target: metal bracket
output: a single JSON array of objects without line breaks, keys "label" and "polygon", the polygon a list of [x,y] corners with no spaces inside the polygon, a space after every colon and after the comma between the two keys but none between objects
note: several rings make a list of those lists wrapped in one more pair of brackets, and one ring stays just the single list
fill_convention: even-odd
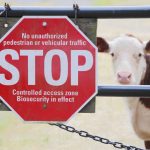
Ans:
[{"label": "metal bracket", "polygon": [[11,9],[9,4],[5,3],[4,6],[4,10],[0,12],[0,16],[4,14],[5,12],[5,24],[4,22],[3,27],[7,28],[8,26],[7,18],[8,14],[8,11],[12,10]]},{"label": "metal bracket", "polygon": [[74,3],[73,6],[74,11],[75,15],[75,23],[77,26],[77,17],[79,9],[79,5],[76,3]]},{"label": "metal bracket", "polygon": [[4,5],[5,9],[5,22],[3,26],[5,27],[3,28],[7,28],[8,26],[7,18],[8,16],[8,11],[12,10],[11,9],[9,5],[10,4],[5,3],[5,7]]},{"label": "metal bracket", "polygon": [[0,12],[0,17],[2,15],[6,12],[10,11],[11,9],[9,4],[5,3],[4,6],[4,10]]}]

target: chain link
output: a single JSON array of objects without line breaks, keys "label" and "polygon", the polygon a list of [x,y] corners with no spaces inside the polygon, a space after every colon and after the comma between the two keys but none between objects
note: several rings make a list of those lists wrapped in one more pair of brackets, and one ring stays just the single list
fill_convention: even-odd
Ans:
[{"label": "chain link", "polygon": [[137,148],[138,147],[124,145],[123,143],[117,142],[113,142],[108,139],[100,137],[101,136],[96,136],[92,135],[87,132],[82,130],[80,131],[75,129],[74,127],[65,125],[66,124],[54,123],[49,123],[49,125],[56,126],[62,129],[72,133],[76,133],[82,137],[89,138],[93,139],[93,140],[104,144],[108,144],[113,146],[114,147],[118,149],[133,150],[143,150],[145,149]]}]

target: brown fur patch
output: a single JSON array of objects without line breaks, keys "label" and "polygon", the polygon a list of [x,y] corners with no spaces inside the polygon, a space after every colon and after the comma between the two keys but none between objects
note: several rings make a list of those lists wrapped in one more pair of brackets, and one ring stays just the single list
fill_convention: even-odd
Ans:
[{"label": "brown fur patch", "polygon": [[145,141],[145,146],[147,150],[149,150],[150,148],[150,141]]},{"label": "brown fur patch", "polygon": [[145,55],[146,62],[147,66],[145,76],[141,83],[143,85],[150,85],[150,55],[146,54],[148,55]]},{"label": "brown fur patch", "polygon": [[140,101],[145,107],[150,109],[150,98],[140,98]]},{"label": "brown fur patch", "polygon": [[146,45],[145,50],[148,52],[150,52],[150,41],[148,41]]},{"label": "brown fur patch", "polygon": [[[141,81],[141,85],[150,85],[150,55],[146,55],[145,57],[147,65],[146,72],[144,79],[144,80]],[[140,102],[147,108],[150,108],[150,98],[140,98]]]}]

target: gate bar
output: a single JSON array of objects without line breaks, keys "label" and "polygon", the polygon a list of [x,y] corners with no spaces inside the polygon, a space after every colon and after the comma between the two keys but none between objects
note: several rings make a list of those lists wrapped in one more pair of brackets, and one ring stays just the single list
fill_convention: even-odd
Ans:
[{"label": "gate bar", "polygon": [[137,85],[133,86],[135,85],[127,86],[122,86],[118,85],[120,86],[106,85],[101,85],[103,86],[98,86],[98,92],[97,96],[108,96],[109,98],[109,96],[113,97],[111,96],[120,97],[150,97],[150,86],[148,85]]},{"label": "gate bar", "polygon": [[[146,6],[146,5],[144,6],[103,6],[99,7],[95,6],[91,7],[80,6],[79,9],[78,14],[78,18],[149,18],[150,16],[150,5]],[[46,16],[51,15],[56,16],[67,16],[71,18],[73,18],[75,17],[75,13],[73,7],[69,6],[63,7],[47,7],[23,6],[11,6],[11,9],[8,14],[8,17],[21,17],[25,15],[36,15],[34,16],[42,15]],[[0,12],[4,10],[4,6],[0,6]],[[2,16],[4,17],[4,13]]]}]

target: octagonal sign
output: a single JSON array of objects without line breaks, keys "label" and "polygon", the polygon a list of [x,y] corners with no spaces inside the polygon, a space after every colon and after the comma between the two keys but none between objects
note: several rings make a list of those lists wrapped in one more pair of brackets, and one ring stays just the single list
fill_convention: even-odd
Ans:
[{"label": "octagonal sign", "polygon": [[68,17],[30,17],[26,16],[21,18],[5,36],[0,40],[0,98],[10,109],[15,111],[24,121],[41,121],[45,122],[56,121],[67,121],[73,114],[77,112],[96,95],[97,91],[96,78],[96,62],[97,48],[90,41],[72,22]]}]

